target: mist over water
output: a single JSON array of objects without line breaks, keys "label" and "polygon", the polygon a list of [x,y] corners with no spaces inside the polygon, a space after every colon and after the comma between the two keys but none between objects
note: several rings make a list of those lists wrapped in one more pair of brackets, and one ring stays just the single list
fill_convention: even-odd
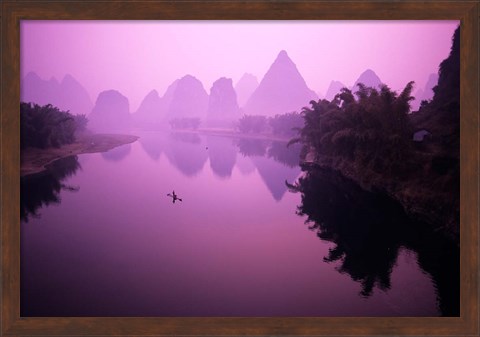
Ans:
[{"label": "mist over water", "polygon": [[[301,180],[303,189],[296,193],[286,185],[298,182],[303,175],[298,164],[299,147],[286,148],[286,142],[183,133],[141,132],[139,141],[104,153],[84,154],[57,162],[47,175],[22,181],[21,276],[21,316],[367,316],[434,316],[454,314],[458,307],[448,297],[449,290],[455,294],[457,284],[446,276],[451,270],[448,263],[442,264],[440,251],[449,248],[434,237],[419,250],[418,233],[399,229],[400,235],[387,235],[383,241],[369,235],[369,226],[379,226],[383,223],[409,221],[398,212],[379,212],[376,206],[389,203],[374,198],[337,177],[326,174]],[[324,235],[316,235],[318,228],[304,223],[309,217],[324,221]],[[345,195],[361,195],[362,206],[344,201]],[[312,200],[319,202],[318,213],[308,211]],[[182,201],[173,202],[166,194],[174,191]],[[346,226],[358,224],[356,231],[345,231]],[[320,187],[313,196],[309,191],[308,186]],[[371,256],[384,257],[382,264]],[[384,248],[393,248],[387,255],[382,253]]]}]

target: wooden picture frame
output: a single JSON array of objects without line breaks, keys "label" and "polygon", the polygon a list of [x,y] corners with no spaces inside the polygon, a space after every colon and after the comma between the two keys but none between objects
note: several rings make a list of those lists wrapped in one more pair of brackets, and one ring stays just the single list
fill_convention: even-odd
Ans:
[{"label": "wooden picture frame", "polygon": [[[432,335],[479,335],[478,276],[479,160],[479,1],[314,1],[310,0],[290,1],[262,0],[248,1],[157,1],[141,0],[83,1],[79,0],[55,1],[41,0],[37,1],[3,0],[0,5],[1,31],[1,125],[0,133],[1,241],[2,287],[1,306],[1,334],[6,336],[39,335],[163,335],[207,336],[249,335],[255,336],[272,335]],[[20,316],[20,118],[18,107],[20,100],[20,20],[70,20],[80,20],[334,20],[461,20],[461,156],[461,192],[460,250],[461,262],[460,317],[429,318],[409,317],[394,318],[358,317],[329,318],[323,317],[284,318],[278,317],[239,318],[235,317],[183,318],[104,318],[100,317],[64,318],[25,318]]]}]

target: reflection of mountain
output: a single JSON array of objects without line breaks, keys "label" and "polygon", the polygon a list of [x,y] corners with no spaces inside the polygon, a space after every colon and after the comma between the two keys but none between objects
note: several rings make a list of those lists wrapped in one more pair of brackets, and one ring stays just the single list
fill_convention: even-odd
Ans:
[{"label": "reflection of mountain", "polygon": [[102,152],[101,155],[103,158],[109,161],[113,161],[117,162],[122,160],[126,158],[131,151],[131,144],[127,144],[112,149],[106,152]]},{"label": "reflection of mountain", "polygon": [[255,167],[250,158],[246,156],[242,155],[237,155],[236,164],[236,166],[240,172],[244,175],[248,175],[254,172],[255,171]]},{"label": "reflection of mountain", "polygon": [[[244,166],[237,165],[243,174],[247,174],[252,172],[255,167],[275,200],[280,201],[285,193],[287,189],[285,184],[285,180],[290,181],[295,180],[301,171],[298,165],[301,147],[298,145],[287,147],[285,142],[274,141],[263,139],[238,138],[236,142],[241,157],[250,157],[250,162],[246,162],[237,161]],[[253,162],[254,168],[248,166]]]},{"label": "reflection of mountain", "polygon": [[62,190],[77,191],[78,187],[67,186],[61,182],[71,176],[73,176],[80,167],[77,156],[72,156],[60,159],[48,165],[48,170],[43,174],[21,178],[20,208],[21,212],[21,221],[28,222],[29,217],[39,217],[37,212],[41,207],[53,204],[57,204],[61,202],[60,194]]},{"label": "reflection of mountain", "polygon": [[192,176],[202,171],[203,168],[208,158],[208,154],[205,143],[197,134],[191,133],[182,133],[171,133],[167,140],[165,148],[165,153],[170,163],[186,176]]},{"label": "reflection of mountain", "polygon": [[307,217],[311,229],[316,231],[319,238],[334,243],[335,247],[329,250],[329,254],[323,259],[328,262],[339,261],[338,271],[347,274],[354,280],[362,284],[361,294],[366,297],[371,295],[375,287],[385,290],[390,289],[390,277],[401,246],[418,253],[419,266],[431,276],[436,286],[440,310],[443,316],[459,316],[459,248],[424,225],[408,219],[399,205],[383,196],[364,191],[354,183],[331,171],[311,169],[300,179],[297,188],[302,194],[302,201],[298,208],[298,214]]},{"label": "reflection of mountain", "polygon": [[232,173],[233,167],[235,166],[237,150],[231,140],[225,138],[213,136],[207,136],[208,153],[210,161],[210,166],[212,170],[217,176],[222,177],[230,177]]},{"label": "reflection of mountain", "polygon": [[144,134],[139,138],[139,142],[144,150],[150,158],[156,161],[159,159],[162,152],[165,146],[165,135],[161,133],[152,133],[148,134]]},{"label": "reflection of mountain", "polygon": [[287,186],[285,185],[285,181],[294,181],[300,173],[300,167],[289,167],[270,158],[264,157],[256,157],[251,157],[251,159],[257,169],[258,172],[273,197],[276,201],[280,201],[287,190]]}]

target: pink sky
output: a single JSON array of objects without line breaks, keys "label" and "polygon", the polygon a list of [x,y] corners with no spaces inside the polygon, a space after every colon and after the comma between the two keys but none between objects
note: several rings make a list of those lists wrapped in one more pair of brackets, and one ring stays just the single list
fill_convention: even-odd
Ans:
[{"label": "pink sky", "polygon": [[401,90],[409,81],[414,80],[417,88],[423,88],[429,75],[437,72],[439,63],[449,55],[452,34],[458,25],[457,21],[245,21],[33,21],[21,21],[21,77],[34,70],[44,80],[53,77],[61,80],[65,74],[71,74],[87,89],[93,102],[102,90],[116,89],[129,98],[131,112],[135,111],[144,97],[154,88],[162,95],[170,83],[188,73],[196,77],[204,84],[205,91],[209,92],[213,82],[223,76],[232,78],[234,85],[245,72],[254,74],[260,82],[280,50],[286,50],[311,89],[324,95],[331,80],[339,80],[350,87],[362,72],[369,68],[375,71],[382,81],[395,90]]}]

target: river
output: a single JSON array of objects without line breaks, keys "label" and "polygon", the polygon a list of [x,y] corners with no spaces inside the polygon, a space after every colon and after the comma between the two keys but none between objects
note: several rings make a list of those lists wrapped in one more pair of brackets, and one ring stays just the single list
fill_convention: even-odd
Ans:
[{"label": "river", "polygon": [[[85,154],[61,159],[50,166],[49,173],[39,177],[21,180],[21,316],[235,316],[254,317],[277,316],[432,316],[458,315],[459,299],[458,249],[427,230],[420,230],[395,207],[328,172],[305,176],[298,165],[299,148],[287,148],[283,142],[180,133],[141,132],[139,140],[104,153]],[[173,191],[183,200],[174,202],[167,194]],[[303,188],[288,188],[286,182],[299,186],[299,177]]]}]

